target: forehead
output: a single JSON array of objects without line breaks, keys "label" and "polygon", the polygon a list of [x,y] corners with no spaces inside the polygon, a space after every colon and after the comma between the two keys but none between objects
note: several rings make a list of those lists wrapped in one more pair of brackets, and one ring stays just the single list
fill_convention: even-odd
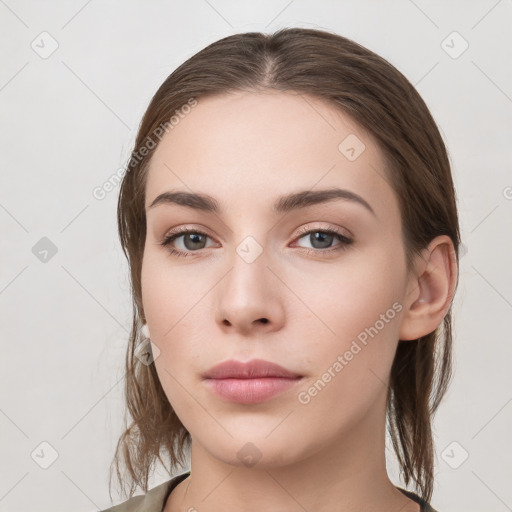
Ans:
[{"label": "forehead", "polygon": [[170,190],[202,192],[217,198],[226,208],[238,206],[270,207],[275,197],[297,190],[323,189],[333,187],[348,189],[364,197],[377,213],[397,211],[396,199],[385,172],[383,155],[372,136],[349,117],[324,101],[305,95],[272,91],[268,92],[237,92],[202,99],[164,136],[153,154],[146,187],[146,207],[160,193]]}]

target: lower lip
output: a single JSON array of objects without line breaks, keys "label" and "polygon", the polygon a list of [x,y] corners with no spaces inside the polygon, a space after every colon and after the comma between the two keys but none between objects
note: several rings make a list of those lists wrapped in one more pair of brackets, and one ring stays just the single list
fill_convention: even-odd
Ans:
[{"label": "lower lip", "polygon": [[232,378],[220,379],[206,379],[207,384],[213,392],[226,399],[232,402],[246,404],[253,404],[263,402],[289,389],[301,380],[301,378],[279,378],[267,377],[265,378],[256,378],[236,379]]}]

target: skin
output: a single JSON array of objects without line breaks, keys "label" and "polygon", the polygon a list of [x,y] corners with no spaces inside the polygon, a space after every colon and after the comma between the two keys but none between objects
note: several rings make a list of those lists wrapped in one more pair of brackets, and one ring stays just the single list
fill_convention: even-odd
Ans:
[{"label": "skin", "polygon": [[[346,512],[369,510],[419,512],[419,505],[398,491],[388,477],[385,464],[385,407],[389,373],[399,340],[413,340],[436,329],[448,311],[454,291],[457,268],[452,242],[445,235],[432,240],[409,274],[406,268],[398,201],[386,177],[381,151],[370,135],[346,115],[315,98],[275,91],[271,92],[238,92],[204,99],[162,139],[152,158],[146,189],[146,208],[162,192],[173,190],[201,192],[215,197],[224,210],[218,215],[167,203],[147,210],[147,234],[142,271],[143,304],[151,339],[161,352],[154,362],[163,388],[176,413],[192,437],[191,476],[177,486],[166,501],[165,512],[195,510],[213,512],[229,510],[287,512],[342,510]],[[266,402],[252,405],[229,403],[210,392],[200,374],[221,361],[234,358],[243,361],[259,358],[275,362],[304,376],[299,384]],[[271,212],[275,198],[291,192],[332,187],[346,188],[362,196],[373,208],[375,216],[354,201],[338,200],[279,215]],[[299,402],[297,393],[307,391],[348,348],[356,337],[389,310],[395,302],[402,307],[357,354],[306,404]],[[175,257],[159,243],[173,228],[181,226],[208,233],[200,246],[181,236],[171,244],[175,249],[193,253],[188,257]],[[354,242],[346,246],[335,236],[323,246],[298,231],[304,227],[319,231],[335,228]],[[355,134],[367,147],[355,161],[349,161],[337,148],[347,135]],[[262,253],[250,264],[236,253],[237,246],[250,235],[261,245]],[[257,448],[260,459],[250,468],[236,455],[249,441]]]}]

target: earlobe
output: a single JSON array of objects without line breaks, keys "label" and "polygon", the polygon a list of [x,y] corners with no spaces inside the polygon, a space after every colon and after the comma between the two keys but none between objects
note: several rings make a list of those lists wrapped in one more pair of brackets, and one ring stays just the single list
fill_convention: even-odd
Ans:
[{"label": "earlobe", "polygon": [[149,328],[148,327],[146,323],[143,323],[142,328],[141,326],[141,331],[145,338],[150,338]]},{"label": "earlobe", "polygon": [[458,266],[453,243],[448,235],[441,235],[432,240],[416,263],[414,271],[410,278],[408,289],[399,337],[402,340],[414,340],[433,332],[442,322],[451,305],[457,280]]}]

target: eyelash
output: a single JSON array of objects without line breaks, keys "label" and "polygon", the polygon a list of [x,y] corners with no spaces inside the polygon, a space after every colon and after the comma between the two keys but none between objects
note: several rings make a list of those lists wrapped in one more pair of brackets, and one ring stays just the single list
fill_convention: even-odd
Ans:
[{"label": "eyelash", "polygon": [[[336,252],[340,250],[346,250],[348,245],[352,244],[353,240],[348,238],[336,229],[312,229],[302,228],[297,239],[303,238],[305,235],[318,232],[331,235],[336,235],[341,243],[335,247],[323,250],[321,249],[314,249],[302,248],[308,254],[313,255],[317,255],[320,253],[329,253]],[[179,257],[189,257],[200,251],[190,251],[186,252],[170,247],[170,243],[184,234],[198,234],[210,238],[208,234],[200,230],[193,230],[185,228],[177,228],[179,229],[166,236],[158,244],[165,247],[169,246],[168,249],[171,255]]]}]

